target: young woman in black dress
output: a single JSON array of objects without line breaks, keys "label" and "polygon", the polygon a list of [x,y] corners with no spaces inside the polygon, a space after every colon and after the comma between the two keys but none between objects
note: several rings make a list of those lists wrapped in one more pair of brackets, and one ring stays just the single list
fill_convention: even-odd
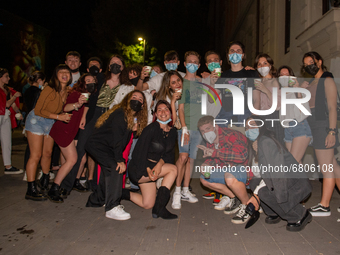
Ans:
[{"label": "young woman in black dress", "polygon": [[[132,159],[129,164],[128,168],[130,181],[141,188],[141,194],[131,192],[125,189],[123,191],[122,199],[127,199],[146,209],[152,209],[152,216],[156,218],[160,217],[164,219],[176,219],[178,216],[171,213],[165,208],[170,198],[170,189],[176,179],[177,173],[177,168],[174,164],[174,149],[176,144],[177,134],[176,128],[169,126],[172,114],[170,104],[164,100],[159,100],[155,108],[156,121],[152,123],[144,129],[137,143],[132,155]],[[162,177],[164,178],[156,196],[156,180]]]}]

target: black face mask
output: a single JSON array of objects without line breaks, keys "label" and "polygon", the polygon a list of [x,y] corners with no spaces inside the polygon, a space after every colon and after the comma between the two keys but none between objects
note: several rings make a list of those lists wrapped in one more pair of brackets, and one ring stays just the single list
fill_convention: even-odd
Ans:
[{"label": "black face mask", "polygon": [[110,72],[114,74],[118,74],[121,73],[121,69],[120,71],[121,65],[114,63],[110,65]]},{"label": "black face mask", "polygon": [[96,83],[88,83],[90,84],[86,84],[86,89],[88,92],[92,94],[95,90],[96,88]]},{"label": "black face mask", "polygon": [[130,79],[130,81],[134,86],[138,86],[137,85],[139,78],[140,77],[135,77],[137,78]]},{"label": "black face mask", "polygon": [[71,69],[72,74],[73,73],[75,73],[79,72],[79,68],[75,69]]},{"label": "black face mask", "polygon": [[304,67],[304,68],[307,73],[313,76],[314,76],[318,73],[319,69],[316,64],[311,64]]},{"label": "black face mask", "polygon": [[97,66],[94,65],[89,68],[89,73],[94,76],[97,76],[99,74],[100,70]]},{"label": "black face mask", "polygon": [[141,110],[142,110],[142,103],[140,101],[136,100],[130,100],[130,107],[133,111],[138,112]]}]

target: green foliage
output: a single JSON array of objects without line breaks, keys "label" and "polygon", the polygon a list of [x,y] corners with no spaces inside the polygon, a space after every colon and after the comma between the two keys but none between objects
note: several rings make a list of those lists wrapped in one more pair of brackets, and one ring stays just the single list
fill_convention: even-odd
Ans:
[{"label": "green foliage", "polygon": [[[125,60],[126,64],[131,64],[136,63],[143,64],[143,49],[144,51],[143,41],[138,44],[126,45],[121,42],[117,40],[116,43],[116,48],[119,54],[122,55]],[[145,65],[151,65],[151,66],[156,64],[156,58],[157,50],[155,47],[151,47],[146,44],[145,57]]]}]

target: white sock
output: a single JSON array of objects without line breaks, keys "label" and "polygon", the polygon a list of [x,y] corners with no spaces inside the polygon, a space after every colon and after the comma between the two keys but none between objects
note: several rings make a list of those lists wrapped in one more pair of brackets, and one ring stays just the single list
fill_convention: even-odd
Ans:
[{"label": "white sock", "polygon": [[181,186],[177,187],[176,185],[175,192],[180,193],[181,191]]},{"label": "white sock", "polygon": [[183,193],[187,192],[189,189],[188,187],[183,187]]}]

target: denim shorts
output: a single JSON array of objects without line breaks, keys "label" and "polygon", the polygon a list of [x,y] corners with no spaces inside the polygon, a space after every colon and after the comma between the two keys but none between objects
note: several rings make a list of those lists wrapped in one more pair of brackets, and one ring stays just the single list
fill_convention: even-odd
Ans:
[{"label": "denim shorts", "polygon": [[182,148],[181,143],[182,130],[178,130],[178,141],[179,153],[188,153],[190,158],[195,159],[196,159],[198,149],[197,145],[201,145],[200,144],[202,141],[202,137],[199,131],[197,130],[193,131],[191,130],[189,131],[190,135],[190,139],[188,144],[183,146]]},{"label": "denim shorts", "polygon": [[285,136],[284,141],[288,143],[292,143],[293,139],[297,137],[300,137],[305,136],[309,138],[311,138],[311,143],[313,138],[310,126],[309,125],[307,119],[302,120],[304,121],[298,122],[298,123],[294,128],[293,125],[295,125],[295,121],[293,121],[289,122],[289,126],[292,126],[284,129],[285,133]]},{"label": "denim shorts", "polygon": [[49,135],[49,133],[55,121],[54,119],[50,119],[35,115],[34,110],[34,108],[28,115],[26,119],[25,126],[25,130],[29,131],[34,134],[37,135]]},{"label": "denim shorts", "polygon": [[212,172],[210,176],[210,178],[206,179],[202,174],[200,178],[201,178],[208,182],[213,183],[218,183],[227,185],[226,184],[225,179],[225,175],[227,172],[231,174],[239,181],[245,184],[247,183],[247,173],[245,168],[241,166],[233,166],[233,167],[222,169],[221,171],[215,170],[215,172]]}]

